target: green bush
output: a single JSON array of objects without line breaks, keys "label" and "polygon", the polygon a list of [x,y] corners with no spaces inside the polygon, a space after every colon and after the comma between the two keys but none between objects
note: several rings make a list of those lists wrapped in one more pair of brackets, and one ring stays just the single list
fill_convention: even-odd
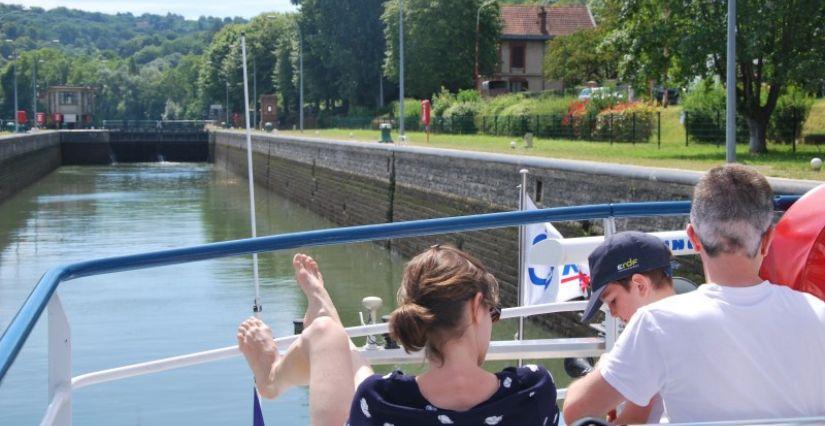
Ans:
[{"label": "green bush", "polygon": [[[404,103],[404,119],[405,129],[413,131],[419,129],[420,125],[421,105],[419,100],[413,99],[405,98]],[[393,101],[391,104],[391,111],[393,111],[393,117],[397,120],[399,113],[398,101]]]},{"label": "green bush", "polygon": [[445,111],[437,128],[437,130],[447,133],[457,133],[462,134],[473,133],[477,133],[478,130],[475,123],[476,117],[481,106],[478,102],[462,102],[454,104]]},{"label": "green bush", "polygon": [[597,115],[595,131],[600,138],[614,141],[625,142],[629,141],[636,142],[648,142],[652,134],[655,121],[655,108],[647,104],[641,103],[623,103],[602,111]]},{"label": "green bush", "polygon": [[544,94],[528,96],[524,94],[513,94],[496,97],[485,102],[476,121],[479,129],[488,134],[520,136],[530,131],[538,135],[557,137],[566,135],[567,131],[561,127],[561,121],[566,114],[568,106],[575,98],[567,97],[566,98]]},{"label": "green bush", "polygon": [[475,102],[479,102],[482,100],[481,96],[479,92],[473,89],[466,89],[458,92],[456,96],[457,101],[461,103]]},{"label": "green bush", "polygon": [[[725,137],[725,125],[726,93],[721,84],[715,83],[710,80],[703,80],[688,91],[681,101],[684,111],[683,123],[692,140],[702,142],[724,143]],[[737,113],[736,124],[736,136],[737,142],[747,142],[748,138],[747,122],[741,115]]]},{"label": "green bush", "polygon": [[454,104],[456,103],[456,96],[447,89],[442,86],[440,92],[433,95],[432,108],[432,113],[433,117],[439,117],[443,116],[444,112]]},{"label": "green bush", "polygon": [[806,120],[815,100],[804,92],[804,91],[794,86],[789,86],[784,93],[777,101],[777,105],[772,114],[768,130],[768,138],[775,142],[786,143],[790,143],[794,137],[801,138],[802,131],[802,127]]}]

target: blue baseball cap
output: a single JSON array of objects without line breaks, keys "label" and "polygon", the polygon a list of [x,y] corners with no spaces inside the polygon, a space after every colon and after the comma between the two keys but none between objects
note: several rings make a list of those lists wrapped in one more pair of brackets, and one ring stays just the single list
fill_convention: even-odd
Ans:
[{"label": "blue baseball cap", "polygon": [[587,322],[592,318],[602,305],[601,296],[608,284],[639,273],[664,268],[667,275],[672,277],[671,258],[671,253],[665,242],[656,237],[639,231],[626,231],[606,237],[602,244],[595,249],[588,258],[591,280],[590,279],[591,296],[582,318],[582,322]]}]

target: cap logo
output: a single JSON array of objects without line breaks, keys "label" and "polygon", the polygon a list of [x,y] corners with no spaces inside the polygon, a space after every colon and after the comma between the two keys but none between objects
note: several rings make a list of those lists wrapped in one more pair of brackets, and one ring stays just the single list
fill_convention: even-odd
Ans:
[{"label": "cap logo", "polygon": [[625,262],[617,265],[617,271],[623,271],[634,267],[638,265],[639,261],[638,262],[638,258],[631,258]]}]

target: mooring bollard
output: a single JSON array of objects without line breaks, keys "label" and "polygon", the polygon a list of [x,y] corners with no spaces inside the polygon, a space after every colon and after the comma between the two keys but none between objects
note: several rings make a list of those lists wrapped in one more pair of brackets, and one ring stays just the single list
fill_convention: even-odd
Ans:
[{"label": "mooring bollard", "polygon": [[[399,345],[392,339],[390,334],[388,333],[384,333],[383,336],[385,342],[384,347],[384,349],[398,349]],[[382,322],[387,323],[389,322],[390,315],[386,315],[382,316]]]}]

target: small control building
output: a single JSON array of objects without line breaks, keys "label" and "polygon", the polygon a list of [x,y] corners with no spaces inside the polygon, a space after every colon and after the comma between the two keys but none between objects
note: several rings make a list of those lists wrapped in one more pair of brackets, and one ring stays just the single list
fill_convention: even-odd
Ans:
[{"label": "small control building", "polygon": [[267,94],[260,96],[260,128],[264,128],[267,123],[272,123],[272,126],[277,128],[278,124],[278,119],[277,96],[274,94]]},{"label": "small control building", "polygon": [[47,89],[47,97],[49,118],[52,125],[67,128],[87,128],[92,126],[94,122],[95,90],[92,86],[74,86],[64,85],[62,86],[52,86]]}]

